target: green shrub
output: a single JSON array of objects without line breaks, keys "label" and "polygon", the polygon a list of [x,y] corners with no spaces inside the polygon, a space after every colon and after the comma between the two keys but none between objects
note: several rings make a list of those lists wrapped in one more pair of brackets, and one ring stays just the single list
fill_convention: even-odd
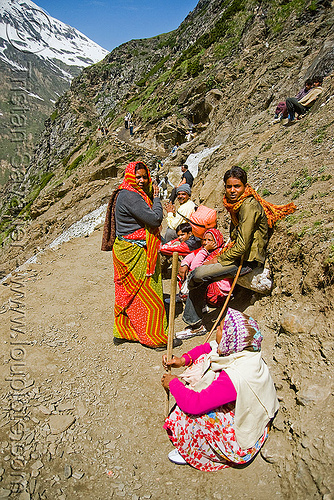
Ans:
[{"label": "green shrub", "polygon": [[65,172],[70,172],[76,168],[82,161],[84,157],[84,155],[82,154],[78,156],[70,165],[66,167]]},{"label": "green shrub", "polygon": [[64,167],[65,166],[73,155],[82,148],[82,146],[86,143],[86,139],[85,139],[76,147],[65,157],[62,159],[62,163]]},{"label": "green shrub", "polygon": [[207,78],[206,85],[207,90],[210,90],[214,88],[218,88],[219,86],[216,81],[214,76],[212,75],[211,75]]},{"label": "green shrub", "polygon": [[175,31],[171,31],[173,32],[170,32],[170,36],[159,42],[158,47],[158,49],[160,49],[164,47],[170,47],[170,48],[174,47],[174,46],[176,42],[176,36]]},{"label": "green shrub", "polygon": [[99,149],[99,147],[96,141],[92,141],[90,146],[84,157],[86,161],[89,161],[96,157]]},{"label": "green shrub", "polygon": [[261,147],[261,152],[265,152],[271,149],[272,145],[273,144],[269,142],[267,143],[263,143]]},{"label": "green shrub", "polygon": [[318,1],[316,0],[312,0],[310,5],[308,7],[309,10],[313,12],[314,10],[315,12],[318,6]]},{"label": "green shrub", "polygon": [[296,199],[297,198],[307,190],[312,184],[318,180],[318,176],[313,176],[309,175],[307,169],[303,169],[295,180],[291,185],[292,189],[296,188],[297,189],[294,194],[293,193],[292,199]]},{"label": "green shrub", "polygon": [[140,87],[145,86],[145,85],[148,79],[156,73],[163,67],[165,63],[169,58],[170,56],[168,55],[163,58],[143,77],[135,84]]},{"label": "green shrub", "polygon": [[333,176],[329,174],[325,175],[327,174],[323,174],[320,178],[321,181],[326,181],[331,179],[332,177]]},{"label": "green shrub", "polygon": [[334,244],[331,244],[329,248],[329,251],[328,256],[325,260],[325,264],[329,265],[330,264],[334,264]]},{"label": "green shrub", "polygon": [[[38,179],[36,176],[33,187],[28,196],[27,200],[29,200],[27,203],[26,200],[23,204],[23,207],[20,212],[19,216],[25,215],[25,219],[30,217],[30,208],[32,204],[38,196],[42,190],[49,182],[54,176],[54,173],[50,172],[48,172],[43,175]],[[20,205],[20,209],[21,207],[22,205]]]},{"label": "green shrub", "polygon": [[[174,63],[173,70],[174,70],[184,61],[190,59],[198,54],[201,50],[206,49],[219,40],[225,38],[227,33],[230,31],[233,24],[231,20],[237,14],[245,9],[246,1],[244,0],[234,0],[230,1],[226,0],[222,2],[224,9],[220,19],[216,23],[212,30],[208,33],[203,34],[194,44],[184,51],[178,60]],[[229,44],[228,40],[226,43]],[[230,51],[231,46],[229,48]]]},{"label": "green shrub", "polygon": [[285,25],[288,18],[292,12],[296,12],[297,15],[301,13],[306,3],[306,0],[286,0],[283,2],[274,1],[268,2],[270,10],[267,18],[267,22],[269,26],[274,33],[277,33],[281,31]]},{"label": "green shrub", "polygon": [[47,172],[49,173],[44,174],[41,179],[40,182],[40,190],[42,190],[49,182],[54,175],[55,174],[51,172]]},{"label": "green shrub", "polygon": [[58,109],[56,108],[51,115],[50,118],[52,122],[55,121],[58,115]]},{"label": "green shrub", "polygon": [[200,62],[200,58],[198,57],[188,61],[187,66],[187,74],[191,76],[192,77],[196,77],[202,71],[204,67],[202,63]]}]

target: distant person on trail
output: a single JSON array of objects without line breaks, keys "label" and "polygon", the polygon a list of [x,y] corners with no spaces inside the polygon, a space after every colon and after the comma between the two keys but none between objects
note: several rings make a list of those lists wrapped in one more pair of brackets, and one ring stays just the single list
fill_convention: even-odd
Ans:
[{"label": "distant person on trail", "polygon": [[127,112],[125,116],[124,121],[125,129],[128,129],[129,127],[129,123],[131,119],[131,113],[129,112]]},{"label": "distant person on trail", "polygon": [[171,154],[174,154],[178,148],[179,147],[179,143],[177,141],[175,145],[172,149],[171,152]]},{"label": "distant person on trail", "polygon": [[163,218],[163,209],[158,194],[158,187],[152,184],[150,173],[146,165],[138,160],[129,164],[126,168],[123,182],[112,194],[107,210],[102,241],[102,250],[108,251],[112,250],[114,269],[115,295],[114,318],[114,344],[117,345],[127,341],[137,341],[151,348],[166,348],[167,336],[167,323],[163,300],[163,295],[159,255],[160,239],[159,227]]},{"label": "distant person on trail", "polygon": [[261,358],[261,343],[263,338],[258,325],[253,318],[233,309],[229,308],[216,333],[216,340],[199,345],[179,357],[173,356],[169,362],[165,354],[162,359],[163,368],[188,367],[179,377],[165,372],[161,381],[164,388],[170,391],[177,404],[166,419],[163,426],[175,448],[168,455],[169,460],[178,465],[189,465],[202,471],[217,471],[225,468],[248,463],[255,457],[267,439],[271,422],[279,407],[275,387],[267,366]]},{"label": "distant person on trail", "polygon": [[194,179],[193,175],[189,172],[188,168],[189,167],[185,164],[181,166],[181,170],[182,174],[180,184],[179,182],[178,186],[173,187],[171,194],[169,198],[170,202],[173,204],[176,198],[176,188],[182,185],[183,184],[188,184],[191,188],[193,184],[194,180]]},{"label": "distant person on trail", "polygon": [[230,241],[224,248],[221,254],[215,257],[206,266],[206,263],[198,267],[189,275],[188,280],[189,293],[184,310],[183,319],[188,326],[176,334],[176,338],[185,339],[198,335],[206,335],[206,329],[202,323],[204,299],[207,288],[210,283],[227,278],[233,278],[237,273],[241,258],[244,258],[240,275],[246,274],[256,268],[264,266],[268,237],[268,226],[272,228],[276,221],[294,212],[297,207],[292,203],[282,206],[272,204],[263,199],[247,182],[247,174],[241,167],[234,166],[224,174],[225,192],[223,203],[231,216],[230,235]]},{"label": "distant person on trail", "polygon": [[[277,105],[274,118],[273,123],[278,123],[283,119],[288,117],[288,112],[287,108],[286,103],[285,101],[280,101]],[[309,92],[312,87],[313,83],[313,79],[307,79],[304,84],[304,88],[299,91],[295,98],[299,101],[301,99]]]},{"label": "distant person on trail", "polygon": [[132,120],[130,120],[129,123],[130,136],[133,136],[134,135],[134,131],[133,130],[134,128],[134,124]]},{"label": "distant person on trail", "polygon": [[166,200],[168,195],[168,184],[170,184],[169,180],[167,175],[165,175],[158,185],[159,189],[159,197]]},{"label": "distant person on trail", "polygon": [[187,142],[190,142],[194,137],[193,131],[194,130],[190,129],[186,132],[186,134],[185,138]]},{"label": "distant person on trail", "polygon": [[178,203],[179,201],[179,206],[177,210],[171,202],[166,203],[165,208],[167,211],[167,229],[164,238],[164,242],[166,243],[176,238],[177,237],[176,230],[177,226],[182,223],[187,221],[184,217],[189,218],[191,214],[195,211],[195,206],[194,201],[190,200],[191,192],[191,187],[187,184],[183,184],[176,188],[176,194]]}]

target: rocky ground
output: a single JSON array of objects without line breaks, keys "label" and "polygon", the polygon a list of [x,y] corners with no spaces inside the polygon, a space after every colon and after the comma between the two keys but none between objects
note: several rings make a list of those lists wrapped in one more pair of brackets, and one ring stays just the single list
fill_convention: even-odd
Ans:
[{"label": "rocky ground", "polygon": [[[269,199],[275,203],[284,203],[294,198],[299,210],[280,225],[271,239],[268,251],[274,288],[270,296],[261,298],[240,291],[236,294],[235,307],[253,315],[258,321],[265,336],[264,355],[275,380],[281,405],[271,436],[259,457],[245,470],[226,470],[216,474],[204,474],[189,468],[177,467],[168,462],[166,456],[171,446],[162,428],[164,397],[160,384],[161,373],[160,354],[136,344],[115,348],[112,343],[112,256],[99,251],[101,231],[97,230],[89,237],[72,240],[39,256],[37,263],[24,267],[1,287],[2,350],[1,381],[2,408],[0,433],[2,454],[0,498],[10,494],[11,480],[22,483],[26,491],[12,498],[108,499],[118,495],[128,498],[168,498],[174,494],[181,498],[266,498],[277,494],[283,498],[332,500],[332,410],[333,388],[331,371],[332,349],[331,328],[333,313],[330,263],[327,272],[323,262],[333,234],[333,189],[331,171],[333,163],[332,120],[333,99],[317,113],[318,123],[329,131],[321,142],[316,142],[317,131],[311,127],[312,140],[305,143],[305,121],[289,129],[279,125],[268,127],[268,122],[259,124],[258,143],[249,148],[250,132],[240,136],[237,142],[229,144],[229,163],[252,164],[250,175],[252,185],[270,192]],[[8,269],[13,269],[41,248],[45,248],[63,230],[108,199],[112,189],[121,179],[98,180],[88,187],[83,185],[73,190],[32,223],[21,247],[12,249],[16,255]],[[200,167],[195,186],[196,201],[219,208],[219,226],[227,236],[228,218],[221,208],[222,174],[226,161],[219,149]],[[179,147],[176,159],[163,164],[177,178],[180,164],[190,152],[191,145]],[[14,403],[12,374],[29,386],[26,391],[19,387]],[[29,341],[24,351],[12,350],[11,341]],[[259,150],[261,144],[272,141],[275,135],[276,140],[270,150]],[[26,422],[11,431],[15,418],[22,420],[26,413]],[[185,350],[195,345],[195,341],[186,341]],[[212,324],[212,313],[206,317],[207,327]],[[204,146],[199,143],[193,152],[201,152]],[[136,137],[132,147],[136,148],[141,139]],[[178,315],[176,326],[182,328],[182,322]],[[123,137],[115,140],[127,147]],[[22,318],[21,327],[15,321]]]},{"label": "rocky ground", "polygon": [[[1,450],[1,467],[0,498],[73,500],[78,499],[107,500],[111,498],[148,499],[190,498],[224,500],[230,498],[259,499],[282,498],[282,479],[273,465],[273,452],[270,443],[278,431],[274,429],[263,451],[250,466],[240,470],[226,469],[217,473],[204,473],[186,466],[176,466],[168,461],[167,454],[172,448],[163,427],[164,393],[159,382],[162,374],[161,354],[137,344],[115,347],[112,342],[112,265],[110,253],[100,252],[101,228],[86,238],[77,238],[42,254],[36,263],[25,266],[1,287],[1,338],[2,352],[0,369],[2,410],[0,424]],[[269,334],[264,343],[264,356],[270,364],[273,339]],[[187,341],[174,352],[181,353],[199,343],[200,339]],[[182,326],[179,315],[175,326]],[[21,325],[15,323],[20,318]]]},{"label": "rocky ground", "polygon": [[[26,490],[19,498],[110,498],[117,495],[132,498],[168,498],[175,495],[181,498],[269,498],[276,494],[287,500],[333,500],[333,365],[334,207],[333,195],[334,137],[333,9],[327,1],[309,3],[301,17],[291,16],[282,33],[271,31],[261,8],[255,12],[233,57],[217,60],[213,45],[201,58],[205,68],[195,79],[181,72],[154,86],[157,74],[118,103],[121,115],[108,118],[109,136],[97,137],[97,121],[86,131],[85,113],[77,112],[82,105],[91,116],[92,102],[98,120],[110,112],[110,98],[117,89],[127,92],[122,79],[105,78],[119,67],[112,64],[87,70],[58,104],[59,117],[48,121],[25,184],[14,183],[15,191],[30,192],[33,201],[15,222],[15,235],[6,234],[1,254],[1,278],[44,248],[88,213],[101,208],[122,179],[126,163],[140,158],[152,168],[163,154],[163,174],[168,173],[171,182],[179,182],[180,165],[206,150],[212,152],[197,164],[192,199],[218,210],[219,228],[227,235],[228,217],[222,205],[223,174],[236,163],[247,170],[250,183],[269,201],[280,205],[294,200],[298,210],[277,225],[267,250],[274,290],[265,298],[238,291],[234,304],[257,319],[265,338],[263,352],[275,380],[281,406],[268,442],[253,464],[243,470],[225,470],[217,474],[204,474],[192,469],[173,466],[165,457],[171,446],[162,428],[164,395],[160,385],[160,354],[137,345],[115,348],[112,343],[112,257],[100,252],[100,230],[85,238],[78,238],[38,256],[38,263],[26,266],[23,274],[14,273],[11,282],[1,286],[2,351],[1,378],[2,412],[0,422],[2,454],[0,499],[21,482]],[[306,117],[291,126],[272,123],[275,103],[297,93],[306,78],[316,73],[324,74],[323,94]],[[137,99],[135,137],[130,140],[123,127],[123,111]],[[187,120],[193,121],[195,136],[191,142],[182,142],[174,156],[167,154],[189,127]],[[126,79],[130,89],[142,74],[140,68],[153,48],[143,40],[146,52],[136,64],[134,80]],[[132,71],[124,45],[112,56]],[[177,44],[190,41],[187,27]],[[17,199],[4,215],[16,214]],[[202,34],[202,15],[195,27]],[[280,2],[283,12],[293,3]],[[205,319],[210,326],[214,312]],[[135,53],[131,41],[129,57]],[[187,340],[185,350],[194,344]],[[131,418],[124,418],[124,408]],[[178,316],[177,328],[183,324]]]}]

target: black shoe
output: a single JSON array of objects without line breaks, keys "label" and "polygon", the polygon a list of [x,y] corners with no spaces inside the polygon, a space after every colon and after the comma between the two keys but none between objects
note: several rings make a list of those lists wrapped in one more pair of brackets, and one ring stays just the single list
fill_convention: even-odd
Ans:
[{"label": "black shoe", "polygon": [[113,341],[114,345],[118,346],[119,345],[124,344],[122,343],[128,342],[128,340],[123,338],[122,338],[113,337]]},{"label": "black shoe", "polygon": [[[181,303],[182,301],[181,296],[180,298],[180,294],[176,294],[175,301],[177,303]],[[170,304],[170,297],[166,297],[168,298],[164,298],[166,299],[164,300],[166,304]]]},{"label": "black shoe", "polygon": [[[175,348],[180,346],[184,343],[179,339],[175,338],[173,340],[173,348]],[[156,347],[155,350],[159,352],[159,351],[163,351],[167,349],[167,344],[165,345]]]}]

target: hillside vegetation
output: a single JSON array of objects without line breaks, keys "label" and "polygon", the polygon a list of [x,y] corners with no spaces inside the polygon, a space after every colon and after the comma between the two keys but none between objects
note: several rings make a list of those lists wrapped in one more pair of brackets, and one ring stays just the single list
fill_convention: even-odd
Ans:
[{"label": "hillside vegetation", "polygon": [[[271,202],[282,204],[293,200],[299,209],[278,225],[270,241],[268,253],[274,287],[270,297],[254,297],[243,307],[258,319],[265,334],[271,339],[271,368],[276,382],[281,406],[272,435],[264,452],[282,478],[282,489],[286,498],[332,498],[332,430],[333,384],[330,371],[333,360],[331,325],[334,321],[333,306],[334,247],[333,230],[333,207],[334,39],[332,2],[325,0],[229,0],[201,0],[176,31],[145,40],[133,40],[117,48],[102,61],[84,70],[73,82],[69,91],[59,99],[36,148],[32,165],[18,167],[16,174],[3,190],[1,213],[2,274],[6,274],[49,243],[74,222],[106,202],[112,190],[119,183],[128,162],[141,157],[152,168],[160,157],[164,162],[163,171],[176,181],[179,175],[179,166],[189,155],[216,146],[215,150],[200,163],[194,186],[194,200],[216,208],[219,213],[219,225],[226,233],[228,219],[222,207],[223,173],[237,163],[248,172],[250,183]],[[291,127],[271,123],[276,102],[296,94],[307,78],[316,74],[324,76],[323,94],[306,117]],[[125,111],[131,111],[135,122],[135,136],[131,140],[122,128]],[[194,139],[186,143],[185,136],[189,126],[194,126]],[[96,129],[102,124],[110,133],[101,137]],[[177,141],[181,144],[175,155],[168,154]]]}]

